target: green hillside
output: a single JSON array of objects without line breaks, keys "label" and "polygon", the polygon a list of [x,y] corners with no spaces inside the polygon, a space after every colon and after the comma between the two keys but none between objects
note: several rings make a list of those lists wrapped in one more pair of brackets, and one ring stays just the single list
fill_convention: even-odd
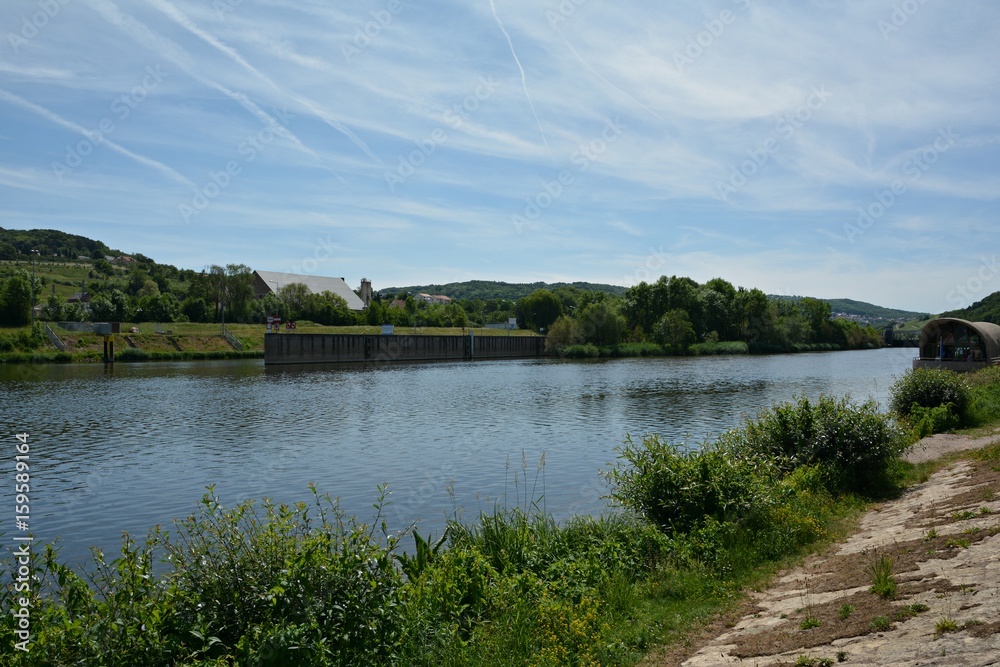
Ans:
[{"label": "green hillside", "polygon": [[560,287],[571,287],[590,292],[603,292],[614,295],[623,295],[627,288],[620,286],[584,282],[562,283],[547,283],[543,282],[525,283],[511,283],[496,281],[473,280],[462,282],[417,286],[385,288],[379,291],[386,295],[394,295],[401,291],[413,294],[421,293],[438,294],[459,300],[468,300],[479,299],[483,300],[496,299],[518,300],[540,289],[554,290]]},{"label": "green hillside", "polygon": [[990,322],[996,324],[1000,324],[1000,292],[996,292],[964,309],[949,311],[940,315],[943,317],[953,317],[973,321]]},{"label": "green hillside", "polygon": [[[834,317],[843,317],[872,325],[878,328],[900,323],[930,319],[931,314],[883,307],[869,303],[850,299],[822,299],[831,306]],[[806,297],[799,296],[789,296],[769,295],[769,298],[786,301],[797,302]]]}]

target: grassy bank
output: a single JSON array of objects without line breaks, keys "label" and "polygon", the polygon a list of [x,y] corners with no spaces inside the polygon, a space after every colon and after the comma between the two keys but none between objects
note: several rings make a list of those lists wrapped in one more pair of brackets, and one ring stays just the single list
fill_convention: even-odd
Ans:
[{"label": "grassy bank", "polygon": [[[628,357],[740,355],[753,354],[779,354],[828,351],[842,351],[855,348],[829,343],[805,344],[795,344],[787,346],[767,345],[751,345],[741,341],[727,341],[723,342],[706,342],[694,344],[684,348],[675,348],[669,345],[662,345],[650,342],[636,343],[625,343],[609,346],[598,346],[591,344],[565,346],[559,350],[559,356],[566,358],[605,358]],[[861,349],[878,349],[874,346]]]},{"label": "grassy bank", "polygon": [[[443,536],[389,535],[381,518],[384,496],[367,523],[343,514],[332,499],[314,491],[310,502],[281,507],[266,500],[225,507],[210,491],[195,513],[166,532],[156,529],[143,541],[126,538],[116,559],[99,554],[80,570],[61,565],[57,551],[36,546],[31,604],[31,651],[13,650],[15,624],[10,613],[0,619],[0,663],[14,665],[578,665],[633,665],[654,647],[679,641],[708,618],[738,602],[746,586],[760,583],[783,563],[841,535],[870,499],[896,494],[907,470],[898,457],[910,441],[907,433],[871,404],[827,397],[776,406],[699,450],[687,450],[652,436],[622,444],[617,465],[604,473],[618,511],[556,523],[533,503],[497,508],[468,523],[451,522]],[[14,608],[14,591],[9,582],[0,592],[4,609]],[[523,464],[520,478],[526,481],[543,470]],[[10,582],[13,565],[8,559],[2,580]]]}]

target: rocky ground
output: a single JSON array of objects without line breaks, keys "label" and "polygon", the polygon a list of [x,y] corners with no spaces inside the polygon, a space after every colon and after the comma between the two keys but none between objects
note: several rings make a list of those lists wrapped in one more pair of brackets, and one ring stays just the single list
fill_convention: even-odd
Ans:
[{"label": "rocky ground", "polygon": [[[650,658],[646,665],[701,667],[736,664],[758,667],[847,665],[862,666],[899,666],[938,665],[981,667],[1000,664],[1000,465],[965,457],[946,466],[897,500],[882,504],[863,517],[857,532],[845,541],[778,576],[769,589],[753,594],[742,610],[704,630],[691,644]],[[932,460],[953,452],[978,449],[1000,440],[1000,429],[993,436],[978,438],[941,434],[921,441],[909,454],[913,462]],[[874,568],[889,561],[897,589],[894,596],[884,598],[871,592]]]}]

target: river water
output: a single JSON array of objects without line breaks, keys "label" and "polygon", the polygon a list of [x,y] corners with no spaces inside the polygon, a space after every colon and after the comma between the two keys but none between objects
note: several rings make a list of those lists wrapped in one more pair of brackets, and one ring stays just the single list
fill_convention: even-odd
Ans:
[{"label": "river water", "polygon": [[416,522],[422,533],[440,532],[446,518],[456,512],[468,519],[498,504],[523,506],[533,500],[558,519],[605,510],[607,488],[598,472],[611,466],[623,437],[657,433],[676,443],[700,444],[775,402],[824,393],[887,402],[889,385],[909,368],[913,350],[886,350],[766,356],[630,359],[575,362],[548,359],[389,365],[376,367],[264,367],[260,360],[101,365],[0,366],[0,408],[6,480],[0,480],[0,530],[6,547],[14,531],[14,433],[28,432],[31,449],[31,529],[37,540],[59,539],[65,561],[82,562],[92,545],[114,553],[124,531],[141,538],[151,526],[190,514],[210,483],[225,504],[266,496],[285,502],[310,499],[309,482],[340,500],[343,510],[371,521],[378,484],[388,484],[391,502],[383,514],[394,531]]}]

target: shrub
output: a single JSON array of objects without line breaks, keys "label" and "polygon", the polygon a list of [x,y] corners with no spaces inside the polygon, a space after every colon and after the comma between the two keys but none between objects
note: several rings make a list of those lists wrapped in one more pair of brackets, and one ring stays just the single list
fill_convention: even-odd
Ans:
[{"label": "shrub", "polygon": [[961,419],[955,412],[953,404],[947,403],[943,405],[931,408],[926,408],[916,404],[911,407],[909,421],[913,426],[916,436],[920,438],[937,433],[949,432],[961,426]]},{"label": "shrub", "polygon": [[611,485],[610,497],[621,505],[642,515],[669,532],[685,532],[700,526],[709,518],[722,523],[749,517],[754,512],[762,512],[771,502],[769,491],[770,471],[766,460],[735,457],[716,447],[694,450],[667,443],[657,436],[646,436],[638,446],[627,436],[623,446],[618,448],[619,463],[605,474]]},{"label": "shrub", "polygon": [[824,476],[831,492],[869,492],[879,490],[893,483],[892,475],[899,456],[908,447],[904,434],[887,415],[879,413],[874,401],[856,404],[849,399],[822,396],[814,403],[806,398],[773,407],[761,413],[756,420],[748,420],[744,425],[725,434],[719,440],[720,446],[739,458],[773,457],[781,471],[787,473],[799,467],[818,464],[825,466]]},{"label": "shrub", "polygon": [[969,388],[965,379],[957,373],[945,370],[920,368],[910,370],[895,382],[890,390],[890,407],[893,412],[904,417],[909,416],[914,405],[925,408],[935,408],[951,403],[955,413],[960,416],[965,414],[968,401]]}]

